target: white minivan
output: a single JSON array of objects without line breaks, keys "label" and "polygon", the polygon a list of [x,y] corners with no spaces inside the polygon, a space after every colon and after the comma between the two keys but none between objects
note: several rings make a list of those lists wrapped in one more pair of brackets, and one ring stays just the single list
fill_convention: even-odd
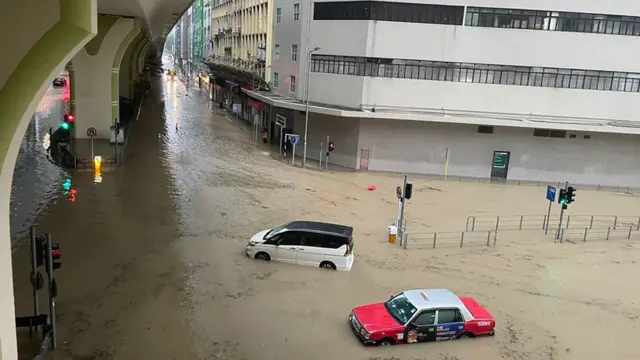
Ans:
[{"label": "white minivan", "polygon": [[354,229],[348,226],[328,223],[308,221],[295,221],[280,226],[276,228],[262,231],[254,235],[250,240],[246,250],[246,256],[253,258],[268,261],[275,261],[317,267],[334,270],[349,271],[353,265],[354,259],[353,247],[354,243],[352,234]]}]

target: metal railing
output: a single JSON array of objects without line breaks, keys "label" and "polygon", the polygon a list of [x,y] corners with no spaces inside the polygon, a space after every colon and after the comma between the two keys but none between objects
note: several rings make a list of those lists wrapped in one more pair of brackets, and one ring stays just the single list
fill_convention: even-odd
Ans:
[{"label": "metal railing", "polygon": [[[431,180],[442,180],[458,182],[475,183],[487,184],[508,185],[528,186],[537,187],[546,187],[550,185],[559,189],[564,187],[565,181],[524,180],[492,178],[451,175],[445,176],[441,174],[410,174],[409,175],[412,179]],[[636,187],[627,185],[609,185],[572,183],[571,184],[576,190],[586,190],[623,193],[627,194],[636,192],[640,193],[640,187]],[[380,172],[393,177],[401,176],[405,173],[391,172]]]},{"label": "metal railing", "polygon": [[[547,219],[547,215],[510,215],[508,216],[471,216],[467,217],[465,231],[469,232],[495,230],[545,230],[548,220],[550,229],[558,226],[558,219],[556,215],[552,215],[551,219]],[[571,228],[605,228],[610,227],[615,230],[619,227],[627,227],[631,226],[640,231],[640,216],[597,215],[567,215],[563,222],[562,227],[566,229]]]},{"label": "metal railing", "polygon": [[603,228],[586,228],[582,229],[578,228],[570,229],[561,229],[559,239],[560,242],[567,241],[572,243],[599,240],[624,239],[631,239],[634,231],[638,231],[637,226],[630,226],[626,227],[619,227],[615,229],[611,227]]},{"label": "metal railing", "polygon": [[495,246],[497,239],[497,232],[492,230],[484,232],[444,232],[422,233],[405,233],[400,246],[405,249],[410,248],[422,248],[451,247],[478,246]]}]

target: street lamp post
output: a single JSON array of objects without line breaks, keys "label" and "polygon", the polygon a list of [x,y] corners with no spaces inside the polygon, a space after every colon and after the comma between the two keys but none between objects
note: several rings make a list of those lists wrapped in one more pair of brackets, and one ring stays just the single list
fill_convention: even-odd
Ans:
[{"label": "street lamp post", "polygon": [[307,141],[308,133],[309,108],[310,74],[311,76],[311,54],[321,49],[320,47],[316,47],[308,52],[307,61],[307,69],[306,73],[307,79],[306,79],[305,102],[305,117],[304,138],[303,155],[302,164],[302,168],[306,167],[307,148],[308,140]]}]

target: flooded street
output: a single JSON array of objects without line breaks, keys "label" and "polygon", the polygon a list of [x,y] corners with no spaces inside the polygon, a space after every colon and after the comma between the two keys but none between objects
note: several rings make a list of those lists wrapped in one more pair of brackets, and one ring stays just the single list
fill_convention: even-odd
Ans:
[{"label": "flooded street", "polygon": [[[76,203],[61,198],[39,221],[39,233],[49,231],[62,246],[63,266],[58,272],[58,348],[49,359],[153,359],[314,360],[337,359],[362,360],[476,360],[480,359],[555,360],[637,359],[640,355],[634,344],[640,317],[639,290],[617,274],[631,272],[640,257],[640,234],[632,239],[574,245],[553,243],[540,232],[501,233],[496,247],[476,247],[403,250],[387,242],[387,227],[396,214],[395,188],[402,178],[370,173],[326,173],[298,169],[271,158],[260,146],[255,149],[250,131],[219,114],[204,93],[164,78],[156,80],[129,141],[125,163],[116,171],[103,173],[103,183],[94,184],[92,172],[73,173],[72,185],[77,191]],[[386,300],[391,293],[406,289],[443,287],[478,299],[497,319],[496,337],[393,347],[362,347],[346,321],[353,306]],[[407,208],[408,227],[417,231],[462,231],[467,215],[541,213],[546,210],[541,188],[414,180],[414,195]],[[337,272],[246,258],[244,249],[251,234],[297,219],[343,223],[354,227],[356,257],[352,272]],[[640,214],[637,198],[581,190],[579,200],[571,210],[580,213]],[[13,259],[17,314],[30,314],[29,247],[18,246]],[[585,342],[602,323],[607,326],[606,342]],[[365,190],[371,184],[377,185],[377,191]],[[26,333],[19,336],[25,349]]]}]

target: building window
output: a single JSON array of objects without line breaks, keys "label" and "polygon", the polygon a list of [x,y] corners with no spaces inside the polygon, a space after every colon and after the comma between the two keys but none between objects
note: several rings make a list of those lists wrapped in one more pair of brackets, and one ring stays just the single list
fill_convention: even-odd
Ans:
[{"label": "building window", "polygon": [[300,9],[300,5],[299,3],[295,3],[294,5],[293,3],[293,20],[295,21],[299,21]]},{"label": "building window", "polygon": [[279,73],[273,73],[273,86],[274,88],[278,88],[279,86]]},{"label": "building window", "polygon": [[314,3],[314,20],[371,20],[397,22],[421,23],[455,25],[462,25],[463,21],[464,10],[464,6],[453,6],[377,1],[338,1],[334,2],[320,2]]},{"label": "building window", "polygon": [[276,44],[275,47],[274,60],[278,61],[280,57],[280,46]]},{"label": "building window", "polygon": [[481,125],[479,126],[478,127],[477,132],[483,134],[493,134],[494,130],[494,128],[493,126],[489,126]]},{"label": "building window", "polygon": [[538,129],[534,129],[533,136],[536,137],[540,137],[561,138],[565,138],[568,136],[567,135],[566,131],[562,130],[539,129]]},{"label": "building window", "polygon": [[640,92],[640,73],[615,72],[611,71],[531,67],[469,63],[440,62],[417,60],[361,57],[350,57],[334,55],[314,55],[312,57],[311,71],[321,73],[361,76],[424,80],[459,82],[506,85],[610,91],[627,92]]},{"label": "building window", "polygon": [[276,11],[276,24],[281,24],[282,13],[282,9],[281,8],[277,8]]},{"label": "building window", "polygon": [[296,62],[298,58],[298,45],[293,44],[291,48],[291,61]]},{"label": "building window", "polygon": [[292,75],[290,77],[290,92],[295,93],[296,91],[296,77]]},{"label": "building window", "polygon": [[512,9],[467,7],[465,26],[471,26],[539,30],[620,35],[640,36],[640,17],[583,13]]}]

